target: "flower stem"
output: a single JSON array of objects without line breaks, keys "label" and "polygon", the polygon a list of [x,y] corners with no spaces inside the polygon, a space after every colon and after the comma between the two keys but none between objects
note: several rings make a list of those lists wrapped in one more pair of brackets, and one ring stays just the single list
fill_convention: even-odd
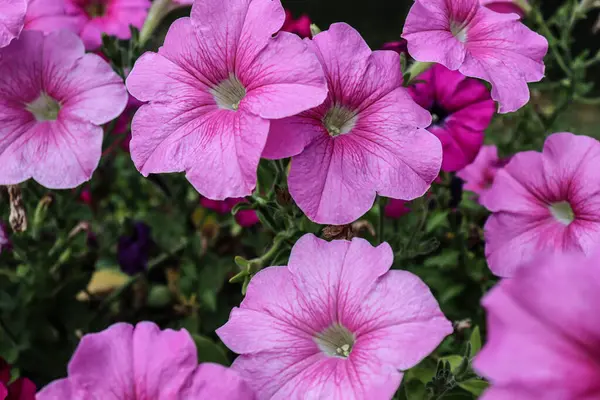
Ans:
[{"label": "flower stem", "polygon": [[172,4],[171,0],[155,0],[152,4],[147,17],[140,33],[140,45],[143,46],[150,38],[165,16],[176,7]]},{"label": "flower stem", "polygon": [[427,70],[435,64],[431,62],[423,62],[415,61],[408,69],[404,75],[404,86],[408,87],[415,81],[418,76]]}]

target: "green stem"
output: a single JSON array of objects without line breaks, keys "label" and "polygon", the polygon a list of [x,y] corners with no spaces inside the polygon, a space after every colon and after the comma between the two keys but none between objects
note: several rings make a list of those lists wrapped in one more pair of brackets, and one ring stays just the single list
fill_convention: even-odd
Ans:
[{"label": "green stem", "polygon": [[150,38],[165,16],[176,7],[170,0],[155,0],[152,4],[145,22],[140,33],[140,45],[143,46]]},{"label": "green stem", "polygon": [[415,81],[418,76],[427,70],[435,64],[431,62],[423,62],[415,61],[408,69],[405,75],[405,82],[404,86],[408,87]]},{"label": "green stem", "polygon": [[0,319],[0,326],[12,344],[13,346],[18,347],[18,342],[16,337],[12,332],[1,318]]},{"label": "green stem", "polygon": [[567,77],[571,77],[572,73],[565,61],[556,45],[557,39],[551,31],[543,17],[540,11],[536,8],[532,8],[531,15],[540,28],[541,32],[545,35],[547,39],[549,44],[549,48],[557,62],[560,67],[566,75]]}]

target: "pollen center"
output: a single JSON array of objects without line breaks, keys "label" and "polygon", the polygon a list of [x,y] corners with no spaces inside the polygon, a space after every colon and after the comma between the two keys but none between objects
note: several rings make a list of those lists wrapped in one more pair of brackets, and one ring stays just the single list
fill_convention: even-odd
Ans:
[{"label": "pollen center", "polygon": [[246,94],[246,90],[245,88],[235,75],[232,74],[227,78],[211,89],[210,92],[213,96],[217,104],[220,108],[235,111],[237,111],[241,102],[244,98]]},{"label": "pollen center", "polygon": [[335,105],[327,112],[322,121],[330,136],[334,137],[348,133],[356,126],[357,116],[355,112],[343,106]]},{"label": "pollen center", "polygon": [[451,32],[459,41],[463,43],[466,42],[467,38],[467,29],[465,25],[460,23],[452,22],[450,25]]},{"label": "pollen center", "polygon": [[30,103],[26,104],[26,109],[34,116],[36,120],[40,122],[45,121],[53,121],[57,119],[61,107],[59,102],[54,99],[45,93],[43,91],[37,99]]},{"label": "pollen center", "polygon": [[573,222],[575,218],[575,214],[569,202],[565,201],[560,202],[552,203],[549,208],[551,213],[554,218],[560,222],[565,225],[569,225]]},{"label": "pollen center", "polygon": [[88,16],[92,18],[105,16],[106,12],[106,5],[104,1],[100,0],[92,0],[85,8],[85,10]]},{"label": "pollen center", "polygon": [[314,339],[320,350],[328,356],[333,357],[348,358],[351,352],[356,340],[353,334],[345,327],[337,323],[335,323],[320,333],[315,335]]}]

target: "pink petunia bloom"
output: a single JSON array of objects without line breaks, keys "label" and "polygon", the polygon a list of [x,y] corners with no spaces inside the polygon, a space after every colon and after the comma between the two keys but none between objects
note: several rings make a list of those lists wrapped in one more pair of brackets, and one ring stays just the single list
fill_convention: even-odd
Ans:
[{"label": "pink petunia bloom", "polygon": [[309,43],[318,56],[326,72],[330,90],[327,100],[320,106],[293,117],[273,122],[263,157],[277,159],[294,156],[288,180],[290,193],[298,205],[312,221],[324,224],[343,225],[358,219],[372,207],[377,193],[390,198],[409,200],[422,196],[439,173],[442,155],[440,142],[435,136],[423,129],[431,124],[431,115],[415,103],[404,87],[398,54],[391,51],[372,51],[356,30],[344,23],[332,24],[330,29],[319,34]]},{"label": "pink petunia bloom", "polygon": [[435,349],[445,336],[452,333],[452,326],[444,316],[429,289],[418,277],[406,271],[390,270],[393,260],[393,251],[387,243],[374,248],[364,239],[327,242],[309,234],[302,237],[293,247],[288,266],[270,267],[260,271],[251,281],[241,306],[232,310],[229,321],[216,332],[228,347],[240,355],[231,367],[242,375],[255,390],[259,399],[321,399],[342,400],[365,399],[390,399],[400,384],[404,371],[415,365]]},{"label": "pink petunia bloom", "polygon": [[521,17],[525,16],[530,6],[527,0],[480,0],[480,4],[496,12],[503,13],[516,13]]},{"label": "pink petunia bloom", "polygon": [[450,173],[461,169],[473,161],[481,148],[484,137],[484,131],[488,127],[495,112],[495,105],[486,86],[480,81],[471,78],[467,78],[458,71],[451,71],[441,65],[437,64],[417,77],[417,81],[424,81],[412,85],[409,89],[413,98],[418,104],[431,112],[433,116],[433,123],[427,128],[431,133],[435,134],[442,143],[443,153],[442,170]]},{"label": "pink petunia bloom", "polygon": [[[203,198],[199,201],[203,207],[210,209],[220,214],[227,214],[231,212],[235,205],[247,201],[242,198],[231,198],[224,200],[212,200],[207,198]],[[259,222],[258,216],[254,210],[240,210],[235,214],[235,219],[238,224],[243,227],[251,227],[255,225]]]},{"label": "pink petunia bloom", "polygon": [[491,270],[498,276],[511,277],[522,264],[528,262],[536,252],[558,253],[570,251],[588,254],[600,243],[600,152],[600,142],[590,137],[574,135],[570,133],[556,133],[547,139],[542,153],[529,151],[516,154],[504,168],[498,171],[492,187],[485,195],[483,203],[493,214],[485,224],[486,256]]},{"label": "pink petunia bloom", "polygon": [[193,5],[194,1],[195,0],[172,0],[173,2],[174,3],[182,5]]},{"label": "pink petunia bloom", "polygon": [[294,19],[292,14],[290,10],[285,10],[285,21],[281,29],[283,31],[294,33],[303,38],[311,38],[312,34],[310,26],[311,26],[311,21],[309,17],[305,14],[301,15],[298,19]]},{"label": "pink petunia bloom", "polygon": [[83,43],[75,34],[64,30],[46,35],[38,31],[26,31],[10,45],[0,51],[0,185],[16,184],[32,178],[45,187],[54,189],[73,188],[90,179],[100,160],[103,136],[102,125],[118,117],[125,107],[127,100],[127,93],[120,77],[111,69],[110,65],[94,54],[85,54]]},{"label": "pink petunia bloom", "polygon": [[488,315],[488,341],[476,358],[474,363],[476,370],[491,381],[491,386],[481,398],[487,400],[504,400],[508,399],[529,400],[594,400],[600,398],[600,367],[599,361],[600,327],[600,315],[597,310],[600,299],[600,253],[596,250],[589,256],[578,254],[540,254],[521,267],[514,278],[502,280],[482,301]]},{"label": "pink petunia bloom", "polygon": [[519,21],[519,16],[515,14],[500,14],[481,6],[478,0],[416,0],[407,17],[402,36],[408,41],[409,53],[418,61],[439,63],[452,70],[458,70],[464,75],[485,80],[492,84],[492,98],[499,102],[499,113],[506,113],[515,111],[527,103],[530,95],[527,83],[540,81],[544,75],[543,59],[547,52],[548,42],[544,37],[532,31]]},{"label": "pink petunia bloom", "polygon": [[158,53],[145,53],[136,63],[126,82],[130,93],[140,100],[149,102],[136,113],[132,126],[131,156],[138,170],[145,176],[151,173],[185,172],[188,179],[203,196],[216,200],[248,196],[256,185],[256,172],[272,120],[291,116],[322,103],[327,93],[326,82],[318,59],[298,36],[283,31],[272,37],[283,25],[285,14],[279,0],[204,0],[195,2],[189,18],[181,18],[173,23]]},{"label": "pink petunia bloom", "polygon": [[27,0],[0,0],[0,48],[7,46],[11,41],[17,37],[23,28],[25,15],[27,7]]},{"label": "pink petunia bloom", "polygon": [[393,219],[397,219],[411,212],[411,208],[407,207],[408,202],[401,200],[393,199],[389,199],[389,200],[384,209],[384,213],[386,217]]},{"label": "pink petunia bloom", "polygon": [[205,363],[198,365],[196,345],[187,330],[174,331],[169,329],[162,330],[152,322],[141,322],[134,326],[124,323],[114,324],[102,332],[85,335],[81,340],[68,365],[68,377],[52,382],[38,393],[37,400],[54,400],[58,399],[81,400],[96,399],[111,400],[134,399],[201,399],[252,400],[256,397],[246,383],[232,370],[217,364]]},{"label": "pink petunia bloom", "polygon": [[472,163],[456,173],[458,177],[465,181],[464,188],[479,195],[479,202],[483,204],[484,195],[489,191],[494,181],[497,172],[507,164],[510,159],[499,159],[496,146],[491,145],[487,146],[483,146]]},{"label": "pink petunia bloom", "polygon": [[49,33],[63,29],[79,34],[87,21],[87,17],[79,13],[74,12],[74,8],[65,2],[69,0],[28,0],[27,12],[25,18],[24,30],[38,30]]},{"label": "pink petunia bloom", "polygon": [[84,42],[86,49],[91,50],[98,49],[102,43],[102,34],[105,33],[111,36],[115,36],[120,39],[128,39],[131,37],[130,24],[140,30],[144,22],[151,4],[149,0],[65,0],[66,9],[66,13],[70,16],[80,21],[79,34]]}]

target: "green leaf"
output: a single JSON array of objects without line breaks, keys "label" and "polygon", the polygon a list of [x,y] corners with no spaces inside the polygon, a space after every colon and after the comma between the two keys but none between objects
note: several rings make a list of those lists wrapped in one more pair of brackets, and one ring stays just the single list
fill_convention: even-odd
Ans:
[{"label": "green leaf", "polygon": [[425,385],[421,382],[417,380],[412,380],[410,381],[405,381],[404,385],[405,395],[407,400],[424,400],[426,393]]},{"label": "green leaf", "polygon": [[230,364],[224,351],[224,350],[215,343],[209,338],[204,336],[198,335],[192,335],[197,348],[198,354],[198,360],[200,363],[205,362],[211,362],[216,363],[227,366]]},{"label": "green leaf", "polygon": [[458,383],[459,387],[477,396],[481,395],[490,384],[486,381],[474,378]]},{"label": "green leaf", "polygon": [[457,265],[460,253],[458,250],[446,250],[442,252],[442,253],[432,257],[427,258],[424,263],[425,266],[430,267],[448,267]]},{"label": "green leaf", "polygon": [[482,346],[481,336],[479,327],[477,325],[473,330],[470,337],[471,351],[471,356],[475,356],[480,350]]},{"label": "green leaf", "polygon": [[451,356],[447,356],[440,358],[440,361],[449,361],[451,370],[453,370],[457,368],[461,363],[463,359],[463,357],[458,355],[449,355]]},{"label": "green leaf", "polygon": [[448,211],[444,211],[438,212],[432,214],[428,219],[426,227],[426,233],[430,233],[438,228],[443,226],[447,226],[448,221],[447,220],[448,215]]}]

